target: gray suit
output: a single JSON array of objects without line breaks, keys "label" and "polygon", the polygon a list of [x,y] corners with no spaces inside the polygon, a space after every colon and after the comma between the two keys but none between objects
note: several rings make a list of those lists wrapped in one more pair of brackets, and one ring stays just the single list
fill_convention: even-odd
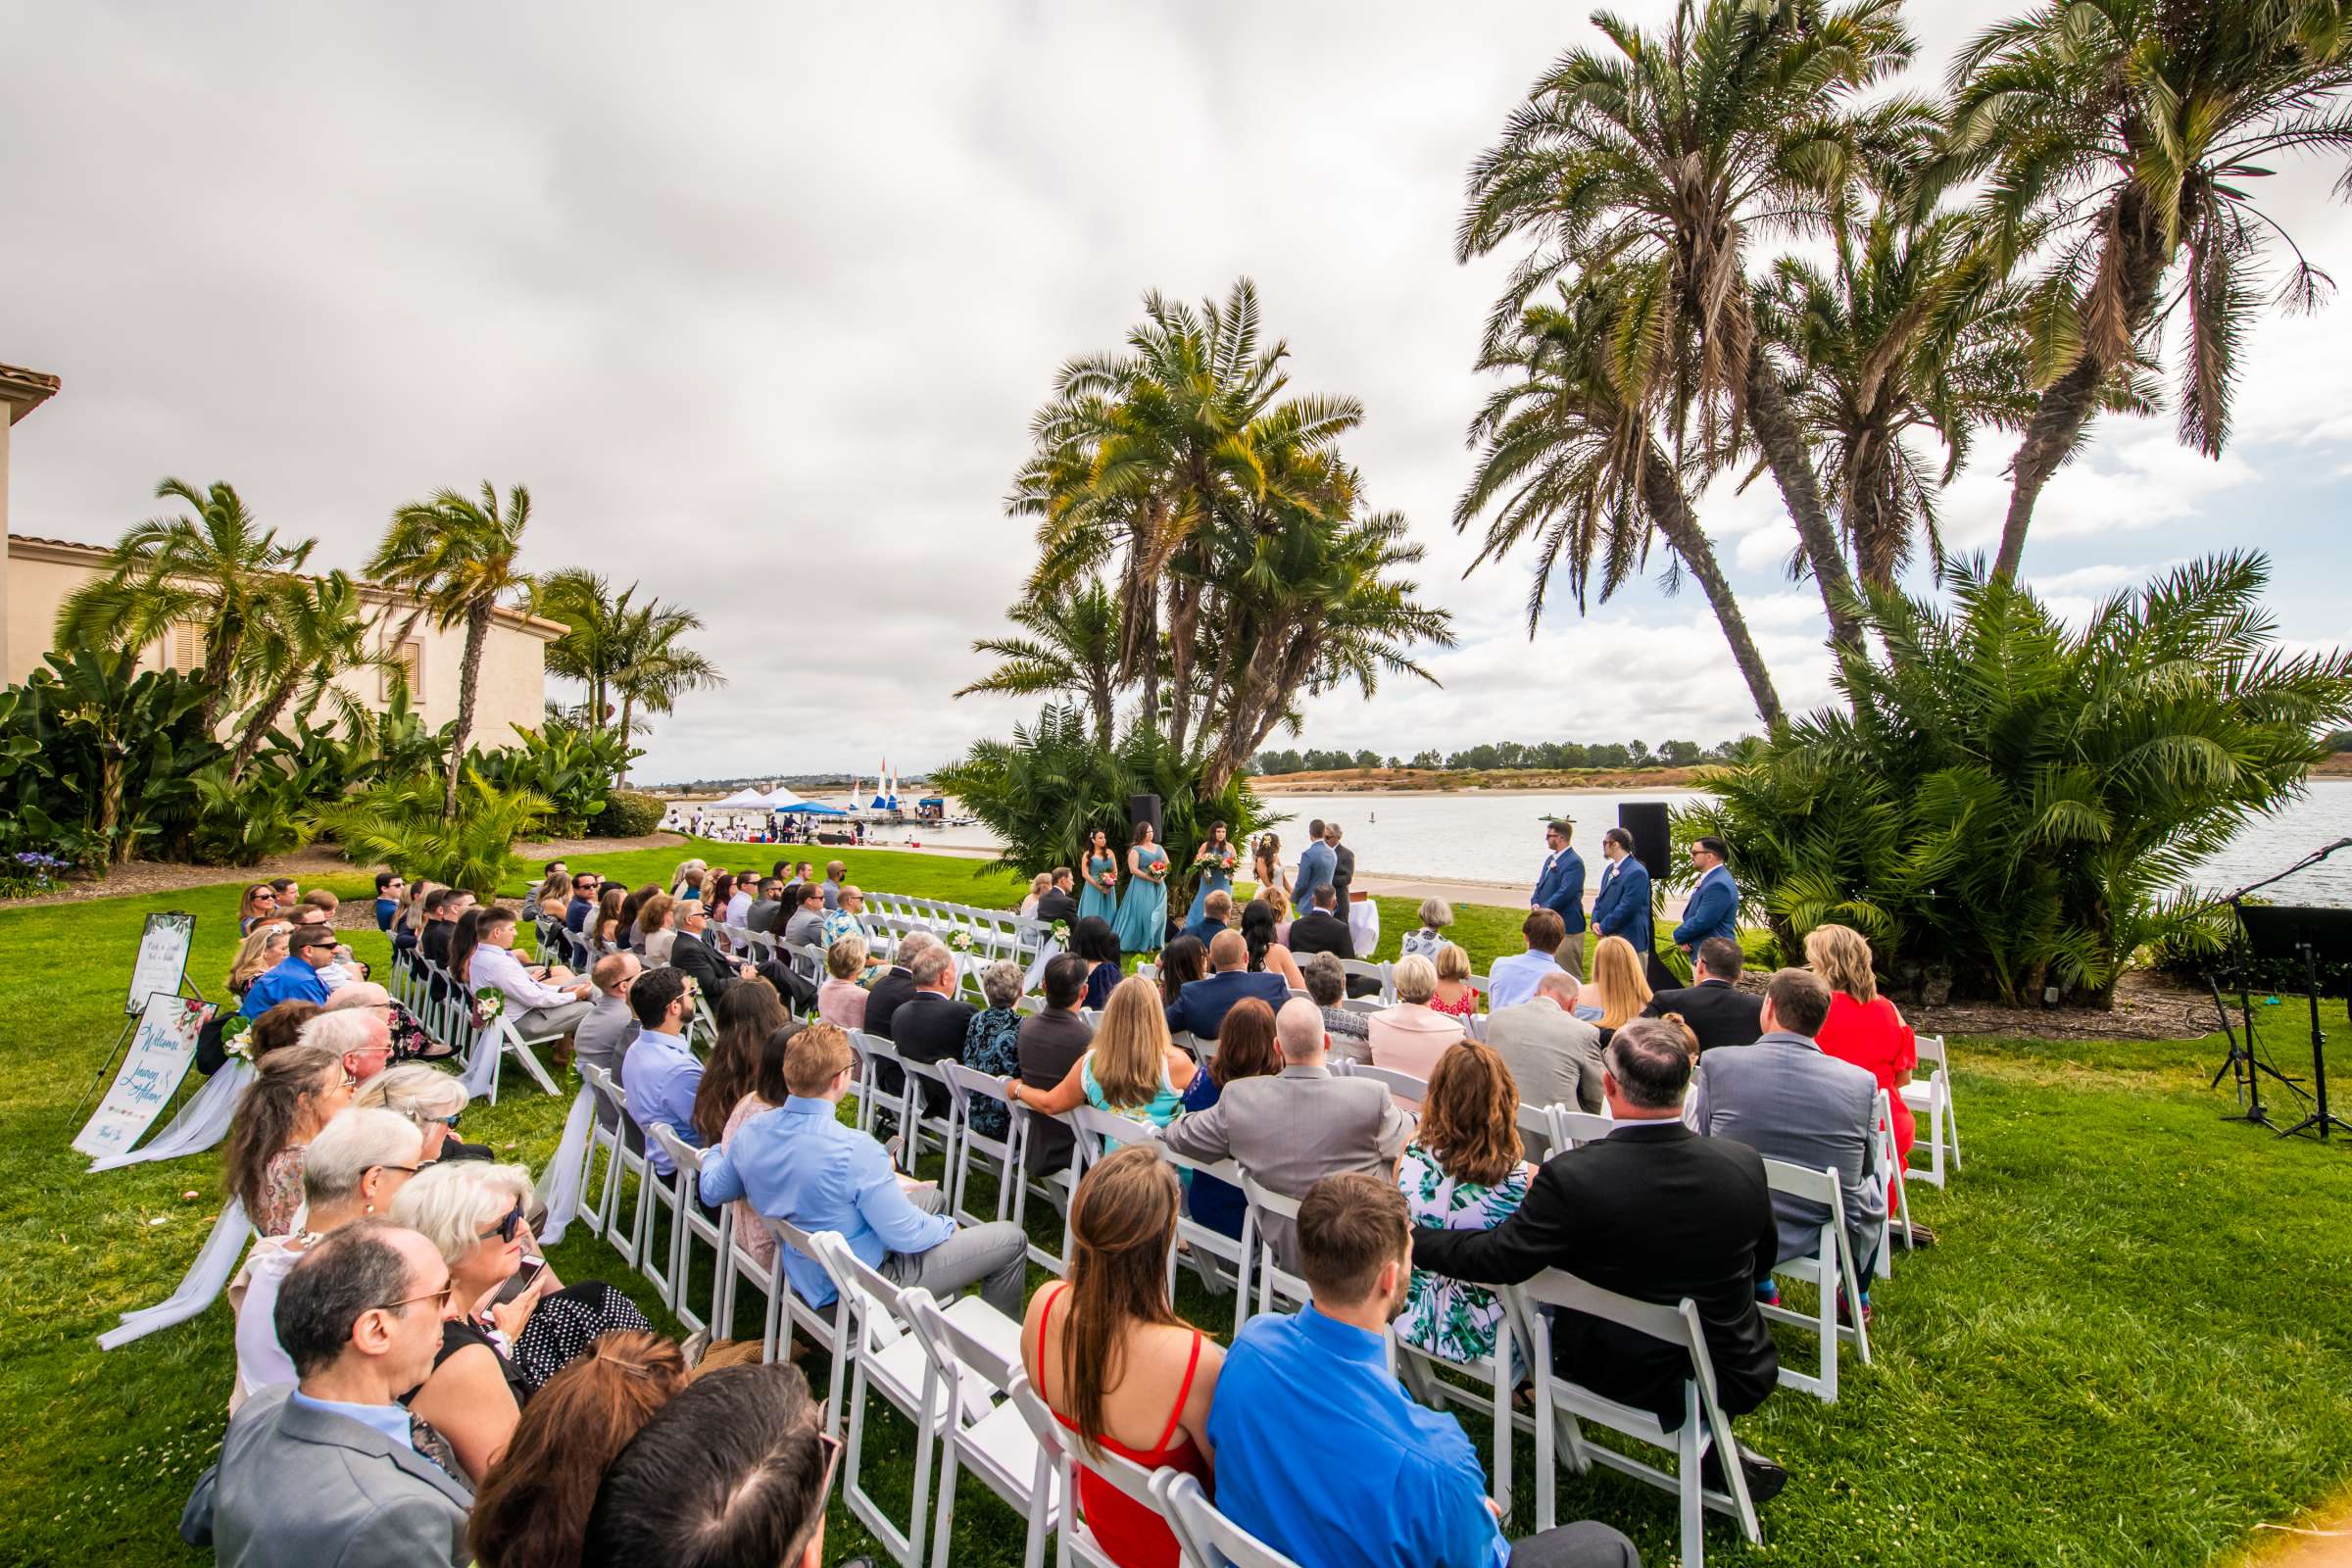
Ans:
[{"label": "gray suit", "polygon": [[[1886,1215],[1889,1174],[1880,1166],[1874,1118],[1877,1082],[1868,1071],[1825,1054],[1811,1039],[1782,1030],[1762,1035],[1751,1047],[1706,1054],[1695,1070],[1685,1117],[1702,1135],[1734,1138],[1770,1158],[1815,1170],[1837,1170],[1854,1256],[1866,1280]],[[1827,1211],[1786,1194],[1773,1194],[1781,1261],[1815,1250]]]},{"label": "gray suit", "polygon": [[258,1392],[229,1421],[219,1463],[200,1479],[183,1514],[180,1533],[192,1544],[215,1544],[220,1568],[411,1568],[427,1563],[468,1564],[466,1535],[471,1490],[433,1461],[360,1420],[289,1403],[292,1388],[283,1386]]},{"label": "gray suit", "polygon": [[1597,1027],[1560,1007],[1543,995],[1490,1015],[1485,1043],[1500,1057],[1517,1084],[1521,1102],[1534,1105],[1570,1104],[1588,1112],[1600,1113],[1603,1108],[1601,1049]]},{"label": "gray suit", "polygon": [[[617,1084],[627,1049],[641,1030],[626,1002],[598,992],[589,1011],[574,1032],[574,1061],[582,1067],[593,1065],[610,1073]],[[609,1128],[619,1124],[622,1119],[616,1110],[600,1100],[596,1102],[599,1121]]]},{"label": "gray suit", "polygon": [[[1203,1161],[1233,1157],[1260,1185],[1288,1197],[1300,1198],[1323,1176],[1353,1171],[1380,1171],[1396,1162],[1413,1125],[1396,1106],[1386,1087],[1371,1079],[1335,1077],[1327,1066],[1293,1066],[1276,1076],[1240,1079],[1225,1085],[1217,1102],[1205,1110],[1179,1115],[1161,1134],[1168,1149]],[[1287,1220],[1270,1219],[1267,1236],[1284,1267],[1295,1267],[1292,1228]]]}]

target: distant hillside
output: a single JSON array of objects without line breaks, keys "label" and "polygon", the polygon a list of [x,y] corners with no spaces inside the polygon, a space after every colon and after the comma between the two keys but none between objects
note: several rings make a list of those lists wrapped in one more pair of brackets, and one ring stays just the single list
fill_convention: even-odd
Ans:
[{"label": "distant hillside", "polygon": [[1354,768],[1253,775],[1252,787],[1260,793],[1369,793],[1389,791],[1439,791],[1471,789],[1532,791],[1689,787],[1700,768],[1659,766],[1636,769],[1525,769]]}]

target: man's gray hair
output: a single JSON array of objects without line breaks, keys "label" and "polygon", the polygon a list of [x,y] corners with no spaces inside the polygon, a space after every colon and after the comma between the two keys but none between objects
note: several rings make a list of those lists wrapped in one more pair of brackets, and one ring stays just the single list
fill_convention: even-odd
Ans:
[{"label": "man's gray hair", "polygon": [[896,962],[912,970],[914,958],[926,950],[935,948],[945,951],[944,945],[934,933],[924,928],[913,928],[899,936],[894,956]]},{"label": "man's gray hair", "polygon": [[389,1041],[389,1026],[386,1020],[365,1009],[343,1009],[320,1012],[304,1025],[298,1038],[299,1044],[323,1047],[340,1055],[367,1050]]},{"label": "man's gray hair", "polygon": [[917,987],[929,987],[952,973],[956,965],[954,956],[943,947],[935,944],[924,948],[906,960],[909,972]]},{"label": "man's gray hair", "polygon": [[[358,1317],[410,1296],[411,1265],[388,1238],[395,1228],[379,1220],[362,1220],[336,1229],[304,1253],[285,1274],[272,1312],[272,1327],[299,1377],[306,1378],[336,1363],[348,1348]],[[395,1310],[401,1313],[430,1310],[427,1302],[412,1302]]]},{"label": "man's gray hair", "polygon": [[1564,969],[1555,968],[1542,974],[1537,981],[1536,991],[1556,993],[1572,1004],[1581,995],[1581,985],[1577,977]]},{"label": "man's gray hair", "polygon": [[1287,1064],[1297,1064],[1303,1060],[1321,1055],[1328,1047],[1322,1011],[1312,1000],[1294,998],[1284,1004],[1276,1017],[1277,1041]]},{"label": "man's gray hair", "polygon": [[676,919],[681,926],[686,920],[703,911],[703,904],[699,898],[690,897],[676,901]]},{"label": "man's gray hair", "polygon": [[305,1198],[313,1211],[352,1200],[368,1170],[394,1165],[414,1165],[422,1146],[422,1130],[408,1118],[385,1108],[352,1105],[332,1117],[304,1150],[302,1178]]},{"label": "man's gray hair", "polygon": [[1346,995],[1346,974],[1337,956],[1325,952],[1309,954],[1298,961],[1307,990],[1317,1006],[1327,1007],[1339,1004]]},{"label": "man's gray hair", "polygon": [[998,960],[982,971],[980,978],[983,993],[990,1008],[1011,1008],[1023,994],[1026,976],[1023,967],[1009,960]]}]

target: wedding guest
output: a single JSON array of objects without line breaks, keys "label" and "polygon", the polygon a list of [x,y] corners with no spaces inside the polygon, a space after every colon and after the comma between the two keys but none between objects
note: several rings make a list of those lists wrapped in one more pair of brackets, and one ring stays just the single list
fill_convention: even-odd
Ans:
[{"label": "wedding guest", "polygon": [[1007,1098],[1045,1116],[1060,1115],[1083,1103],[1163,1128],[1181,1109],[1183,1093],[1197,1071],[1193,1058],[1174,1047],[1155,986],[1139,975],[1122,980],[1114,991],[1088,1052],[1054,1089],[1030,1091],[1017,1079],[1010,1082]]},{"label": "wedding guest", "polygon": [[668,895],[658,893],[641,904],[635,929],[645,965],[658,967],[669,963],[676,935],[675,922],[676,901]]},{"label": "wedding guest", "polygon": [[764,1042],[790,1018],[774,989],[763,979],[755,979],[731,988],[715,1009],[716,1037],[695,1091],[691,1118],[699,1147],[710,1148],[717,1141],[741,1101],[752,1092],[759,1056]]},{"label": "wedding guest", "polygon": [[1398,959],[1391,975],[1397,999],[1396,1004],[1368,1016],[1368,1042],[1373,1063],[1426,1080],[1446,1052],[1465,1039],[1461,1021],[1436,1012],[1430,1005],[1437,992],[1437,971],[1429,959],[1409,957]]},{"label": "wedding guest", "polygon": [[[466,1145],[455,1138],[455,1130],[469,1098],[464,1084],[455,1076],[417,1062],[390,1067],[364,1082],[353,1097],[352,1109],[383,1109],[398,1115],[418,1132],[423,1142],[416,1164],[450,1158],[491,1159],[492,1152],[486,1145]],[[316,1211],[311,1224],[317,1229]]]},{"label": "wedding guest", "polygon": [[[1018,1075],[1018,1036],[1022,1020],[1015,1008],[1024,989],[1025,973],[1020,964],[1000,959],[981,971],[980,980],[985,1005],[968,1019],[960,1059],[966,1067],[1000,1077]],[[1002,1139],[1008,1130],[1008,1116],[1003,1104],[983,1097],[974,1097],[969,1111],[972,1128],[985,1138]]]},{"label": "wedding guest", "polygon": [[[1031,1090],[1053,1090],[1090,1050],[1094,1031],[1080,1012],[1092,964],[1078,954],[1064,953],[1048,961],[1043,974],[1044,1008],[1022,1021],[1016,1044],[1020,1081]],[[1034,1175],[1049,1175],[1068,1167],[1073,1138],[1067,1126],[1053,1119],[1031,1119],[1024,1156],[1025,1170]]]},{"label": "wedding guest", "polygon": [[274,889],[267,882],[248,885],[241,899],[239,907],[238,930],[241,937],[249,935],[256,924],[276,918],[279,914]]},{"label": "wedding guest", "polygon": [[1370,1061],[1368,1014],[1343,1006],[1347,977],[1336,956],[1326,954],[1310,955],[1301,966],[1309,997],[1320,1010],[1326,1034],[1330,1037],[1330,1054],[1342,1059],[1362,1062]]},{"label": "wedding guest", "polygon": [[1204,977],[1208,971],[1206,947],[1200,939],[1189,935],[1176,938],[1163,949],[1157,963],[1157,979],[1164,1004],[1172,1007],[1186,984]]},{"label": "wedding guest", "polygon": [[285,933],[286,956],[248,983],[239,1010],[248,1019],[256,1018],[279,1002],[290,1000],[307,1001],[323,1005],[332,991],[319,972],[336,961],[334,933],[321,926],[299,926]]},{"label": "wedding guest", "polygon": [[1096,1009],[1106,1006],[1112,991],[1120,982],[1122,974],[1118,938],[1107,921],[1092,914],[1082,916],[1072,931],[1071,952],[1091,962],[1083,1006]]},{"label": "wedding guest", "polygon": [[268,1054],[299,1043],[306,1026],[322,1011],[318,1004],[310,1002],[292,1001],[277,1004],[253,1021],[249,1035],[251,1059],[257,1062]]},{"label": "wedding guest", "polygon": [[1582,988],[1580,1001],[1598,1009],[1592,1021],[1601,1029],[1614,1030],[1643,1012],[1653,995],[1645,977],[1642,960],[1631,943],[1621,936],[1601,937],[1594,950],[1592,980]]},{"label": "wedding guest", "polygon": [[1453,907],[1445,900],[1434,896],[1424,900],[1418,909],[1419,929],[1404,933],[1400,940],[1400,956],[1418,956],[1435,959],[1440,950],[1446,943],[1445,931],[1454,920]]},{"label": "wedding guest", "polygon": [[[1831,991],[1829,1009],[1815,1036],[1822,1053],[1869,1072],[1887,1098],[1896,1147],[1894,1163],[1898,1172],[1906,1162],[1916,1135],[1915,1118],[1900,1090],[1912,1080],[1917,1063],[1916,1035],[1893,1003],[1877,991],[1872,951],[1865,937],[1848,927],[1826,923],[1809,933],[1804,943],[1807,966]],[[1933,1245],[1935,1236],[1914,1221],[1910,1229],[1912,1245]],[[1894,1183],[1890,1176],[1888,1204],[1895,1203]]]},{"label": "wedding guest", "polygon": [[226,1185],[261,1235],[274,1236],[288,1233],[302,1204],[302,1168],[307,1144],[349,1102],[354,1086],[338,1054],[324,1048],[300,1044],[275,1051],[255,1062],[255,1077],[238,1102],[223,1154]]},{"label": "wedding guest", "polygon": [[1243,909],[1240,930],[1248,956],[1248,967],[1250,972],[1277,975],[1289,990],[1303,990],[1303,979],[1291,949],[1281,939],[1273,906],[1254,900]]},{"label": "wedding guest", "polygon": [[1753,1043],[1761,1035],[1762,997],[1739,989],[1736,984],[1744,966],[1744,956],[1737,940],[1714,936],[1700,942],[1695,954],[1693,983],[1689,987],[1656,991],[1643,1008],[1643,1017],[1661,1017],[1668,1013],[1679,1014],[1697,1037],[1700,1053]]},{"label": "wedding guest", "polygon": [[[1520,1091],[1498,1054],[1478,1042],[1466,1042],[1445,1053],[1430,1079],[1415,1139],[1404,1151],[1396,1176],[1413,1224],[1450,1231],[1491,1231],[1524,1202],[1536,1167],[1524,1159],[1517,1122]],[[1494,1291],[1416,1268],[1396,1332],[1400,1340],[1456,1361],[1475,1363],[1494,1352],[1506,1310]],[[1516,1370],[1520,1358],[1510,1355],[1506,1372]]]},{"label": "wedding guest", "polygon": [[242,1001],[256,980],[285,960],[288,954],[287,942],[292,930],[291,923],[270,918],[254,925],[243,937],[224,984],[226,991]]},{"label": "wedding guest", "polygon": [[1468,954],[1457,943],[1443,943],[1433,961],[1437,975],[1437,987],[1430,1004],[1432,1009],[1442,1014],[1466,1020],[1478,1014],[1483,997],[1471,984],[1473,971]]},{"label": "wedding guest", "polygon": [[1525,952],[1495,959],[1490,968],[1490,1013],[1529,1001],[1544,973],[1565,968],[1558,956],[1568,942],[1566,929],[1558,914],[1547,907],[1532,908],[1523,920],[1521,928]]},{"label": "wedding guest", "polygon": [[863,1030],[869,994],[859,982],[867,970],[867,945],[863,938],[851,934],[831,943],[826,950],[826,978],[818,988],[817,1010],[821,1020],[853,1032]]},{"label": "wedding guest", "polygon": [[[788,1017],[765,1036],[754,1054],[748,1090],[736,1101],[719,1130],[716,1147],[727,1148],[746,1122],[755,1116],[782,1106],[791,1094],[784,1075],[784,1059],[793,1041],[805,1028],[815,1027]],[[775,1237],[760,1221],[758,1210],[746,1200],[736,1200],[736,1239],[763,1269],[773,1264]]]},{"label": "wedding guest", "polygon": [[1036,918],[1041,900],[1054,889],[1054,883],[1053,872],[1040,872],[1032,880],[1030,890],[1015,912],[1023,919]]},{"label": "wedding guest", "polygon": [[[1215,1054],[1204,1070],[1197,1072],[1182,1097],[1183,1113],[1193,1114],[1208,1110],[1218,1102],[1226,1085],[1239,1080],[1278,1076],[1285,1067],[1273,1009],[1257,998],[1245,998],[1228,1011],[1217,1035]],[[1196,1173],[1190,1186],[1189,1206],[1193,1219],[1231,1238],[1241,1237],[1246,1206],[1243,1192],[1227,1182]]]},{"label": "wedding guest", "polygon": [[406,890],[406,882],[398,872],[386,870],[375,874],[374,915],[379,932],[388,933],[397,914]]}]

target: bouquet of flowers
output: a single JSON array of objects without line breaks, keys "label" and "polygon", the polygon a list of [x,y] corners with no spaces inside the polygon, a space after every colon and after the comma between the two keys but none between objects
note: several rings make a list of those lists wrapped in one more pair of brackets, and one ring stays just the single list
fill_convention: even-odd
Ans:
[{"label": "bouquet of flowers", "polygon": [[472,1019],[476,1027],[486,1027],[502,1015],[506,1007],[507,1000],[503,992],[492,986],[485,986],[476,990],[473,996]]},{"label": "bouquet of flowers", "polygon": [[972,938],[970,932],[963,928],[955,928],[948,934],[947,944],[951,951],[960,955],[970,953],[972,946]]},{"label": "bouquet of flowers", "polygon": [[254,1043],[251,1037],[252,1024],[250,1019],[241,1014],[232,1014],[221,1025],[220,1037],[222,1050],[227,1055],[251,1061]]},{"label": "bouquet of flowers", "polygon": [[1058,947],[1067,950],[1071,936],[1069,923],[1065,920],[1057,920],[1053,923],[1049,933],[1051,940]]}]

